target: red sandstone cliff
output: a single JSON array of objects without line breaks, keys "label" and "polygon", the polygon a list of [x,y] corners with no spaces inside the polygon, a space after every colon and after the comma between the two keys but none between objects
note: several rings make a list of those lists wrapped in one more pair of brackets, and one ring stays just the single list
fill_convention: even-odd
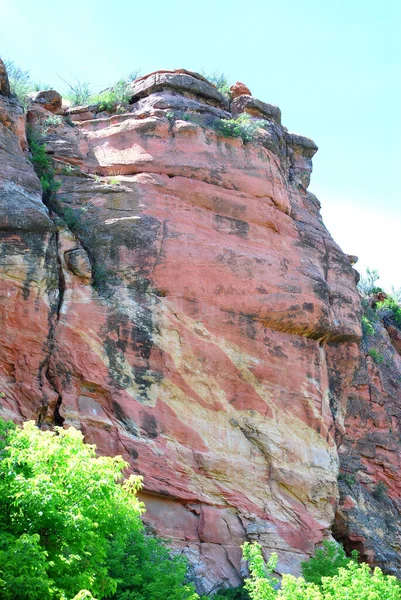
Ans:
[{"label": "red sandstone cliff", "polygon": [[[0,68],[0,225],[1,239],[0,282],[0,363],[1,415],[18,420],[34,418],[43,426],[53,423],[78,426],[103,454],[122,454],[143,477],[148,524],[188,555],[201,591],[208,592],[221,580],[236,586],[240,580],[240,544],[246,539],[258,539],[267,551],[279,552],[279,572],[294,572],[322,539],[330,537],[335,518],[337,535],[347,543],[355,539],[374,562],[378,546],[367,545],[356,503],[369,486],[363,478],[350,494],[341,483],[341,506],[337,480],[340,457],[345,470],[349,459],[359,461],[355,468],[377,480],[384,463],[395,466],[400,454],[400,442],[391,434],[391,449],[375,440],[375,462],[360,450],[368,433],[365,424],[354,425],[355,397],[366,413],[377,409],[382,430],[387,437],[401,392],[379,382],[375,368],[361,350],[360,303],[355,284],[355,271],[322,224],[319,201],[307,191],[316,144],[283,128],[279,109],[240,92],[231,103],[203,78],[189,71],[158,72],[134,81],[131,87],[131,105],[127,113],[110,115],[95,106],[61,110],[62,123],[46,129],[47,152],[52,156],[61,185],[55,197],[43,205],[40,184],[26,155],[24,114],[10,94]],[[215,122],[245,113],[263,122],[254,140],[225,137],[216,130]],[[56,106],[33,102],[27,119],[38,131]],[[395,479],[392,494],[396,511],[399,492]],[[377,407],[368,391],[375,384]]]}]

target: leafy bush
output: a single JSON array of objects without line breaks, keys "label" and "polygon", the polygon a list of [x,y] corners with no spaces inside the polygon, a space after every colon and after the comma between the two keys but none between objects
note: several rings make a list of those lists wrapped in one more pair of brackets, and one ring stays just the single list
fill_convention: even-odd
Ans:
[{"label": "leafy bush", "polygon": [[96,457],[95,446],[84,444],[82,434],[73,428],[68,429],[56,428],[56,432],[40,431],[32,421],[19,428],[0,420],[0,597],[6,600],[66,600],[72,598],[91,598],[117,600],[198,600],[192,585],[185,583],[185,564],[181,558],[172,558],[157,540],[146,538],[141,520],[143,505],[138,501],[136,493],[140,486],[140,477],[123,478],[123,472],[127,465],[121,457]]},{"label": "leafy bush", "polygon": [[215,130],[222,135],[226,137],[241,137],[245,143],[254,140],[259,129],[265,125],[265,121],[253,119],[250,115],[244,113],[236,118],[230,119],[216,119],[213,123]]},{"label": "leafy bush", "polygon": [[379,277],[377,269],[370,269],[369,266],[366,270],[366,275],[361,277],[357,287],[363,297],[367,298],[373,294],[383,290],[375,285]]},{"label": "leafy bush", "polygon": [[70,91],[63,96],[71,102],[72,106],[79,106],[86,105],[90,103],[91,93],[90,87],[88,82],[80,82],[78,81],[73,85],[68,82],[63,80],[68,86]]},{"label": "leafy bush", "polygon": [[301,577],[297,578],[290,575],[283,575],[281,589],[278,589],[278,581],[271,576],[277,564],[277,554],[272,554],[266,566],[259,544],[252,544],[246,543],[243,547],[243,553],[249,564],[250,577],[246,581],[245,586],[249,592],[251,600],[382,600],[400,600],[401,596],[399,584],[395,577],[384,575],[379,568],[374,569],[373,574],[367,564],[359,564],[354,560],[350,560],[345,567],[340,567],[335,575],[330,577],[322,577],[320,586]]},{"label": "leafy bush", "polygon": [[387,486],[382,482],[380,482],[376,485],[375,485],[372,491],[372,495],[379,501],[383,501],[387,496]]},{"label": "leafy bush", "polygon": [[236,588],[232,588],[220,591],[215,595],[213,596],[213,600],[250,600],[250,597],[246,589],[242,586]]},{"label": "leafy bush", "polygon": [[322,577],[331,577],[337,574],[341,567],[347,567],[351,560],[357,560],[358,556],[357,551],[353,551],[352,557],[347,557],[342,546],[335,542],[323,541],[321,548],[316,549],[314,556],[307,561],[301,563],[301,571],[305,581],[319,585],[322,583]]},{"label": "leafy bush", "polygon": [[379,317],[381,318],[385,325],[392,325],[400,329],[401,329],[401,307],[398,301],[392,297],[388,297],[383,301],[377,303],[376,307],[376,311]]},{"label": "leafy bush", "polygon": [[366,315],[362,315],[362,331],[364,336],[373,336],[375,333],[375,331],[372,323]]},{"label": "leafy bush", "polygon": [[185,558],[178,556],[171,558],[168,551],[159,540],[151,537],[144,536],[142,530],[131,534],[126,545],[117,544],[111,547],[109,563],[109,572],[119,582],[117,590],[113,596],[114,600],[191,600],[198,599],[191,585],[184,584],[187,564]]},{"label": "leafy bush", "polygon": [[373,348],[369,350],[368,355],[371,356],[376,364],[380,364],[383,363],[384,359],[384,357],[380,352]]},{"label": "leafy bush", "polygon": [[34,169],[40,180],[42,187],[44,200],[49,202],[60,186],[60,183],[56,182],[54,175],[55,175],[52,161],[46,151],[46,144],[42,142],[41,137],[33,132],[30,128],[28,131],[28,141],[31,153],[30,160],[33,165]]},{"label": "leafy bush", "polygon": [[43,124],[43,128],[46,130],[50,127],[56,127],[62,124],[63,124],[63,118],[59,115],[50,115],[44,120]]},{"label": "leafy bush", "polygon": [[215,72],[210,74],[206,74],[203,70],[201,73],[205,78],[216,86],[217,90],[225,96],[229,100],[231,100],[230,86],[226,77],[224,73],[219,72]]},{"label": "leafy bush", "polygon": [[43,84],[35,83],[31,78],[29,72],[24,70],[19,67],[12,61],[5,61],[6,68],[10,84],[11,93],[15,95],[24,108],[27,108],[29,94],[33,92],[38,91],[41,89],[49,89],[49,87]]},{"label": "leafy bush", "polygon": [[356,483],[356,479],[354,475],[349,473],[340,473],[338,477],[338,478],[340,481],[344,481],[346,484],[350,486],[355,484]]},{"label": "leafy bush", "polygon": [[139,69],[130,73],[127,77],[120,80],[109,89],[105,90],[97,95],[93,95],[90,99],[91,103],[99,103],[99,109],[111,112],[116,111],[119,106],[126,105],[130,99],[130,83],[139,75]]},{"label": "leafy bush", "polygon": [[130,98],[129,91],[129,86],[132,81],[137,78],[139,74],[138,68],[126,77],[121,79],[111,87],[97,94],[92,93],[88,82],[78,82],[73,85],[64,80],[71,92],[65,96],[74,106],[93,104],[98,104],[100,110],[112,112],[116,111],[119,105],[127,104]]}]

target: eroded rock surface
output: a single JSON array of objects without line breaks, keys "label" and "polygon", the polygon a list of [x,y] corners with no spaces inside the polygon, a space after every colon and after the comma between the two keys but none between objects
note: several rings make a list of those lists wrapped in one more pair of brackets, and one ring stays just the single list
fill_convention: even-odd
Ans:
[{"label": "eroded rock surface", "polygon": [[[1,338],[3,413],[17,419],[33,417],[43,424],[77,425],[102,453],[124,455],[134,471],[143,474],[148,524],[188,555],[201,592],[208,592],[219,584],[237,586],[241,576],[240,545],[246,539],[259,539],[266,552],[279,552],[279,572],[297,572],[300,564],[323,538],[329,538],[338,500],[338,442],[343,439],[347,385],[351,385],[359,364],[360,304],[350,260],[333,241],[321,221],[319,201],[307,191],[316,145],[307,138],[286,132],[278,109],[246,95],[235,98],[235,116],[244,112],[264,123],[252,141],[223,136],[216,129],[215,120],[230,117],[228,100],[202,77],[184,70],[151,74],[133,83],[131,113],[101,114],[95,106],[68,109],[68,120],[44,132],[47,149],[53,159],[61,184],[48,209],[41,203],[39,183],[11,127],[2,126],[4,160],[1,174],[3,189],[1,295],[6,335]],[[29,118],[39,128],[44,115],[36,110]],[[336,379],[334,371],[342,356],[346,366]],[[339,410],[332,403],[338,394]]]},{"label": "eroded rock surface", "polygon": [[[336,390],[335,402],[342,398],[340,408],[337,403],[334,411],[341,411],[345,417],[344,426],[338,441],[341,470],[339,482],[340,494],[340,503],[337,510],[333,532],[348,550],[357,549],[363,559],[382,568],[385,572],[401,577],[401,485],[399,477],[401,462],[401,357],[389,331],[378,321],[374,326],[374,333],[365,336],[362,347],[335,348],[335,365],[331,373],[333,386]],[[344,378],[346,371],[350,376]],[[354,365],[351,369],[346,365]]]}]

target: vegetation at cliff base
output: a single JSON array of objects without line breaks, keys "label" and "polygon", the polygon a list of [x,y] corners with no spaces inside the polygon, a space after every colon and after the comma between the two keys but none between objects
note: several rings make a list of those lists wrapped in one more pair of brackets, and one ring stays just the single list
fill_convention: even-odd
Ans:
[{"label": "vegetation at cliff base", "polygon": [[[84,598],[114,600],[208,600],[198,596],[193,585],[186,580],[187,563],[183,557],[173,556],[157,538],[147,535],[141,517],[145,507],[136,497],[141,485],[141,477],[123,476],[127,465],[121,457],[97,457],[95,446],[84,443],[82,434],[74,428],[42,431],[29,421],[22,428],[0,419],[0,597],[5,600],[77,600]],[[272,554],[266,566],[259,545],[246,543],[243,547],[244,558],[248,561],[250,574],[243,588],[219,591],[213,598],[219,600],[387,600],[401,599],[399,585],[395,578],[386,576],[377,568],[372,573],[368,565],[358,565],[355,555],[349,558],[337,544],[325,542],[311,560],[302,564],[302,579],[284,574],[281,585],[273,575],[278,556]]]},{"label": "vegetation at cliff base", "polygon": [[123,472],[127,465],[121,457],[96,457],[95,446],[84,444],[82,434],[74,428],[66,429],[58,428],[53,432],[39,430],[32,421],[20,428],[0,420],[0,597],[5,600],[34,600],[86,598],[125,600],[193,600],[198,598],[192,585],[185,583],[186,563],[181,557],[172,557],[159,540],[146,536],[141,517],[144,507],[139,501],[136,494],[141,484],[140,477],[125,478]]},{"label": "vegetation at cliff base", "polygon": [[[260,545],[256,543],[252,544],[246,543],[243,547],[243,553],[249,565],[250,577],[245,581],[245,586],[249,593],[251,600],[393,600],[401,600],[401,589],[395,577],[384,575],[379,568],[375,568],[372,572],[369,566],[349,559],[347,565],[338,567],[336,573],[332,576],[322,576],[314,582],[302,577],[297,578],[291,575],[283,575],[281,584],[272,576],[277,563],[277,555],[273,553],[266,565]],[[323,564],[322,557],[317,557],[315,563],[312,563],[311,571],[316,573],[316,567]],[[335,560],[343,559],[339,555]],[[330,566],[326,564],[325,570]]]}]

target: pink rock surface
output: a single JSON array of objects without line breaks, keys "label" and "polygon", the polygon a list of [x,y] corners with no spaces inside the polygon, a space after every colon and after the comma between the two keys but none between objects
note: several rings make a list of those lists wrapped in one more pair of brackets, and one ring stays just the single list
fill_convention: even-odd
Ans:
[{"label": "pink rock surface", "polygon": [[[315,544],[329,537],[338,498],[336,439],[344,428],[344,413],[334,419],[329,397],[335,392],[329,376],[339,351],[357,362],[360,332],[360,307],[353,268],[321,223],[318,200],[306,190],[315,146],[308,138],[290,135],[275,122],[276,145],[266,142],[267,130],[252,142],[220,136],[207,121],[194,123],[156,108],[142,119],[134,102],[131,114],[96,117],[56,128],[45,139],[63,184],[50,204],[52,217],[65,219],[56,230],[40,200],[38,182],[21,151],[16,134],[2,126],[7,138],[6,181],[26,190],[25,235],[24,239],[6,204],[3,231],[11,257],[1,267],[2,315],[7,334],[1,339],[3,412],[17,419],[33,417],[43,424],[77,425],[104,454],[122,454],[144,478],[145,519],[176,548],[188,554],[201,592],[209,592],[216,584],[237,585],[241,576],[240,545],[246,539],[259,539],[267,555],[272,549],[279,554],[278,572],[298,572],[300,561],[314,552]],[[137,103],[145,111],[146,93],[159,93],[170,74],[163,71],[163,77],[143,78]],[[190,72],[174,72],[172,83],[197,91]],[[351,366],[344,368],[343,386],[352,381]],[[203,95],[188,109],[209,100],[202,86]],[[66,172],[65,164],[78,166]]]}]

